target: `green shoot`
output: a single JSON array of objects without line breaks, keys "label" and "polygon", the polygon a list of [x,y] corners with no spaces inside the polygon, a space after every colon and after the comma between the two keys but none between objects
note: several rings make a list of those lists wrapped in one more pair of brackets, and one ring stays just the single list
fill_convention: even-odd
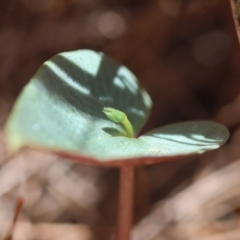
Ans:
[{"label": "green shoot", "polygon": [[118,123],[122,123],[126,129],[127,137],[132,138],[134,137],[134,133],[132,125],[128,119],[125,113],[113,108],[103,108],[103,111],[108,118],[109,119],[114,122]]}]

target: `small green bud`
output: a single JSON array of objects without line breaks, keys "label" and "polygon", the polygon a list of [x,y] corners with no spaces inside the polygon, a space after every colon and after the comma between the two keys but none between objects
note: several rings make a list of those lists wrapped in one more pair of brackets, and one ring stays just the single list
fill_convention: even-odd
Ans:
[{"label": "small green bud", "polygon": [[112,108],[104,108],[103,111],[110,120],[114,122],[119,123],[123,122],[126,116],[126,114],[116,109]]},{"label": "small green bud", "polygon": [[130,138],[133,138],[134,136],[134,131],[132,126],[125,113],[113,108],[103,108],[103,111],[110,120],[117,123],[122,123],[126,130],[126,136]]}]

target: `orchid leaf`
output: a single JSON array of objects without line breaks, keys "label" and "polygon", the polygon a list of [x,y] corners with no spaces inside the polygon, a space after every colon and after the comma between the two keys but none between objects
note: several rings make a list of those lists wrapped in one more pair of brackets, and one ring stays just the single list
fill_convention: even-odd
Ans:
[{"label": "orchid leaf", "polygon": [[124,127],[117,123],[112,121],[103,113],[103,109],[116,109],[124,113],[132,124],[135,137],[148,118],[152,103],[150,98],[146,91],[140,87],[135,76],[126,68],[103,54],[88,50],[60,53],[44,63],[23,90],[15,104],[6,126],[8,143],[12,150],[17,150],[22,147],[27,146],[57,152],[63,152],[82,157],[86,157],[102,162],[123,159],[147,157],[157,157],[194,154],[217,148],[225,142],[229,136],[227,129],[223,126],[213,122],[201,121],[188,122],[170,125],[157,129],[138,138],[128,138]]}]

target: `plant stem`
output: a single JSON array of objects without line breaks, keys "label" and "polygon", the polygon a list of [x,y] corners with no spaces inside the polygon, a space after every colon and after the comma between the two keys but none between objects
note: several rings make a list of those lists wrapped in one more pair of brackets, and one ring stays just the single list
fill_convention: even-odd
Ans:
[{"label": "plant stem", "polygon": [[134,218],[135,222],[138,222],[140,219],[148,214],[150,210],[150,198],[149,183],[147,174],[145,166],[137,166],[135,169],[135,178],[134,197],[135,201],[134,202],[134,206],[135,214]]},{"label": "plant stem", "polygon": [[14,215],[12,221],[11,225],[6,235],[3,240],[12,240],[13,238],[13,233],[17,220],[23,205],[24,199],[20,197],[17,200],[15,207]]},{"label": "plant stem", "polygon": [[123,121],[122,120],[122,124],[123,124],[125,128],[127,133],[127,137],[132,138],[134,137],[134,131],[132,125],[128,119],[126,115],[125,116],[125,117]]},{"label": "plant stem", "polygon": [[134,181],[134,165],[123,165],[120,169],[120,184],[119,193],[118,214],[117,225],[116,236],[116,240],[129,240],[131,231],[133,214],[133,203]]}]

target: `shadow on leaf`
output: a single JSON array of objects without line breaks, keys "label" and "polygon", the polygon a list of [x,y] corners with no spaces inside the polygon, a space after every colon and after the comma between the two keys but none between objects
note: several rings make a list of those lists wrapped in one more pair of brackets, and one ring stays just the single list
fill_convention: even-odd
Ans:
[{"label": "shadow on leaf", "polygon": [[126,137],[126,133],[120,131],[114,128],[104,127],[106,128],[102,128],[102,130],[114,137],[122,137],[122,136]]}]

